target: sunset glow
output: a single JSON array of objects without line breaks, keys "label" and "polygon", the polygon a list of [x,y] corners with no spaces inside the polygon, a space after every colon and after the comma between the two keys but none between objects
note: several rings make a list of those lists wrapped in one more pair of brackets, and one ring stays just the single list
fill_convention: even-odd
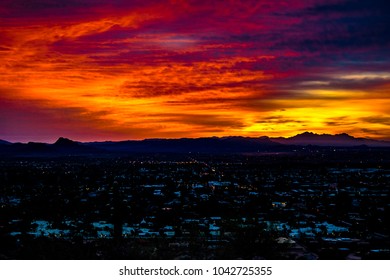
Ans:
[{"label": "sunset glow", "polygon": [[239,135],[244,136],[292,136],[305,131],[320,133],[348,133],[354,136],[390,140],[390,37],[389,4],[385,1],[276,1],[119,1],[4,0],[0,5],[0,139],[25,142],[30,141],[52,142],[61,136],[81,141],[195,137]]}]

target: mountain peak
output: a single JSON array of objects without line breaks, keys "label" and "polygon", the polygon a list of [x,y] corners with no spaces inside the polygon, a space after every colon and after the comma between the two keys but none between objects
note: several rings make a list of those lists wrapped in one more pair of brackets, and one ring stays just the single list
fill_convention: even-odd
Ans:
[{"label": "mountain peak", "polygon": [[7,141],[3,140],[0,139],[0,145],[10,145],[11,143]]},{"label": "mountain peak", "polygon": [[68,139],[69,138],[60,137],[54,144],[54,145],[59,146],[74,146],[78,145],[78,143],[72,140]]},{"label": "mountain peak", "polygon": [[332,146],[358,146],[362,145],[379,146],[389,146],[389,143],[384,141],[377,141],[368,139],[360,138],[356,138],[346,133],[334,134],[336,135],[328,134],[318,134],[310,132],[303,132],[305,133],[298,134],[292,137],[286,138],[274,138],[275,141],[283,144],[302,145]]},{"label": "mountain peak", "polygon": [[289,138],[292,139],[290,138],[298,139],[296,138],[304,139],[302,138],[311,139],[317,138],[318,139],[322,138],[335,139],[346,139],[351,140],[356,138],[346,133],[334,134],[336,135],[328,134],[319,134],[311,132],[303,132],[305,133],[298,134],[292,137]]},{"label": "mountain peak", "polygon": [[300,134],[298,134],[290,138],[303,137],[315,137],[320,135],[312,132],[306,132],[308,131],[304,132]]},{"label": "mountain peak", "polygon": [[354,139],[356,138],[346,133],[342,133],[340,134],[336,134],[335,136],[346,138],[350,139]]}]

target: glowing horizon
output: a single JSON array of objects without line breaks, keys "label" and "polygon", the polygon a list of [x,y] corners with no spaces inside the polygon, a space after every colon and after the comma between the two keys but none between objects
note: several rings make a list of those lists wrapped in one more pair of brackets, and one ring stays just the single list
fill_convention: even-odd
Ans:
[{"label": "glowing horizon", "polygon": [[0,6],[0,115],[0,139],[15,142],[54,142],[60,136],[83,142],[89,141],[222,136],[252,136],[289,137],[306,131],[331,134],[347,133],[356,137],[390,140],[390,60],[387,55],[390,39],[388,35],[390,5],[379,1],[295,1],[279,3],[272,1],[184,1],[105,1],[15,0],[5,0]]}]

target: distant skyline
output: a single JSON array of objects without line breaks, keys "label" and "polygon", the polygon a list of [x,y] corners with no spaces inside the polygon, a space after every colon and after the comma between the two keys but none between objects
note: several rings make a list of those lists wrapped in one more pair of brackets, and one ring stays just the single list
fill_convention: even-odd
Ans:
[{"label": "distant skyline", "polygon": [[125,140],[129,139],[228,136],[251,136],[290,137],[306,131],[334,134],[347,133],[356,137],[390,140],[390,3],[384,0],[360,1],[354,0],[246,1],[173,1],[75,0],[2,0],[0,6],[0,139],[15,142],[53,142],[61,136],[80,141]]}]

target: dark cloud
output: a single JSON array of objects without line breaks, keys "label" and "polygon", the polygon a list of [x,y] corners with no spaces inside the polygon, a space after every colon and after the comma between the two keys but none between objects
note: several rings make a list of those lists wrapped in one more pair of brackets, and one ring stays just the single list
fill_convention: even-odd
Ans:
[{"label": "dark cloud", "polygon": [[388,126],[390,126],[390,116],[383,116],[379,115],[377,116],[373,116],[365,117],[361,118],[361,120],[368,123],[377,124],[382,124]]},{"label": "dark cloud", "polygon": [[264,117],[260,120],[256,121],[256,123],[263,124],[278,124],[295,123],[302,123],[304,122],[299,120],[288,118],[287,118],[284,116],[272,116],[268,117]]},{"label": "dark cloud", "polygon": [[153,83],[149,82],[141,83],[133,83],[125,82],[121,87],[119,93],[119,97],[123,97],[128,98],[128,97],[141,98],[150,98],[164,96],[176,96],[192,92],[198,92],[207,90],[212,89],[212,85],[208,86],[187,85],[170,83],[165,83],[157,82]]},{"label": "dark cloud", "polygon": [[359,122],[352,120],[347,116],[342,116],[340,117],[331,117],[326,120],[328,121],[325,121],[325,125],[332,127],[343,126],[354,126],[358,124]]},{"label": "dark cloud", "polygon": [[[151,98],[153,97],[168,96],[177,96],[189,93],[198,93],[215,90],[226,90],[230,91],[237,90],[244,92],[249,90],[253,91],[260,90],[264,87],[264,82],[255,77],[248,75],[247,79],[244,78],[242,81],[236,81],[226,82],[219,80],[218,74],[211,72],[210,75],[215,78],[204,81],[200,81],[195,78],[193,80],[189,76],[189,81],[165,82],[160,81],[157,77],[151,81],[146,78],[144,81],[134,82],[125,82],[120,86],[119,93],[119,97]],[[238,96],[236,97],[239,99],[242,97]],[[193,75],[193,73],[189,73],[189,75]],[[202,74],[201,72],[196,74]],[[203,74],[207,76],[207,73]],[[276,97],[276,94],[272,95]]]},{"label": "dark cloud", "polygon": [[359,130],[365,134],[373,135],[372,136],[368,138],[375,138],[379,140],[381,140],[390,141],[390,136],[389,138],[390,133],[390,129],[384,129],[378,130],[366,128],[362,128]]},{"label": "dark cloud", "polygon": [[313,15],[334,13],[337,12],[343,14],[355,13],[362,14],[360,13],[366,14],[370,14],[374,13],[378,15],[385,14],[390,10],[390,3],[386,0],[373,0],[369,1],[353,0],[346,0],[344,1],[336,1],[338,2],[324,1],[322,3],[315,5],[306,9],[306,11],[312,13]]},{"label": "dark cloud", "polygon": [[[286,49],[290,49],[295,51],[299,54],[295,61],[305,61],[310,63],[305,65],[311,67],[319,65],[341,63],[348,60],[357,62],[360,61],[365,62],[378,59],[383,60],[386,56],[384,54],[390,43],[390,17],[389,1],[338,1],[336,2],[324,2],[298,10],[289,13],[288,16],[301,19],[301,21],[291,25],[285,30],[272,30],[269,34],[265,33],[263,37],[264,41],[273,43],[272,48],[280,52]],[[274,38],[276,33],[279,38]],[[287,16],[282,14],[281,17]]]},{"label": "dark cloud", "polygon": [[90,11],[96,9],[100,7],[104,7],[127,8],[133,8],[142,6],[150,4],[153,4],[153,1],[131,0],[133,1],[117,0],[112,0],[108,1],[104,0],[3,0],[2,2],[7,11],[13,12],[12,16],[31,13],[35,13],[35,16],[41,12],[43,14],[47,12],[51,12],[66,13],[72,11],[77,11],[81,9],[86,9]]}]

